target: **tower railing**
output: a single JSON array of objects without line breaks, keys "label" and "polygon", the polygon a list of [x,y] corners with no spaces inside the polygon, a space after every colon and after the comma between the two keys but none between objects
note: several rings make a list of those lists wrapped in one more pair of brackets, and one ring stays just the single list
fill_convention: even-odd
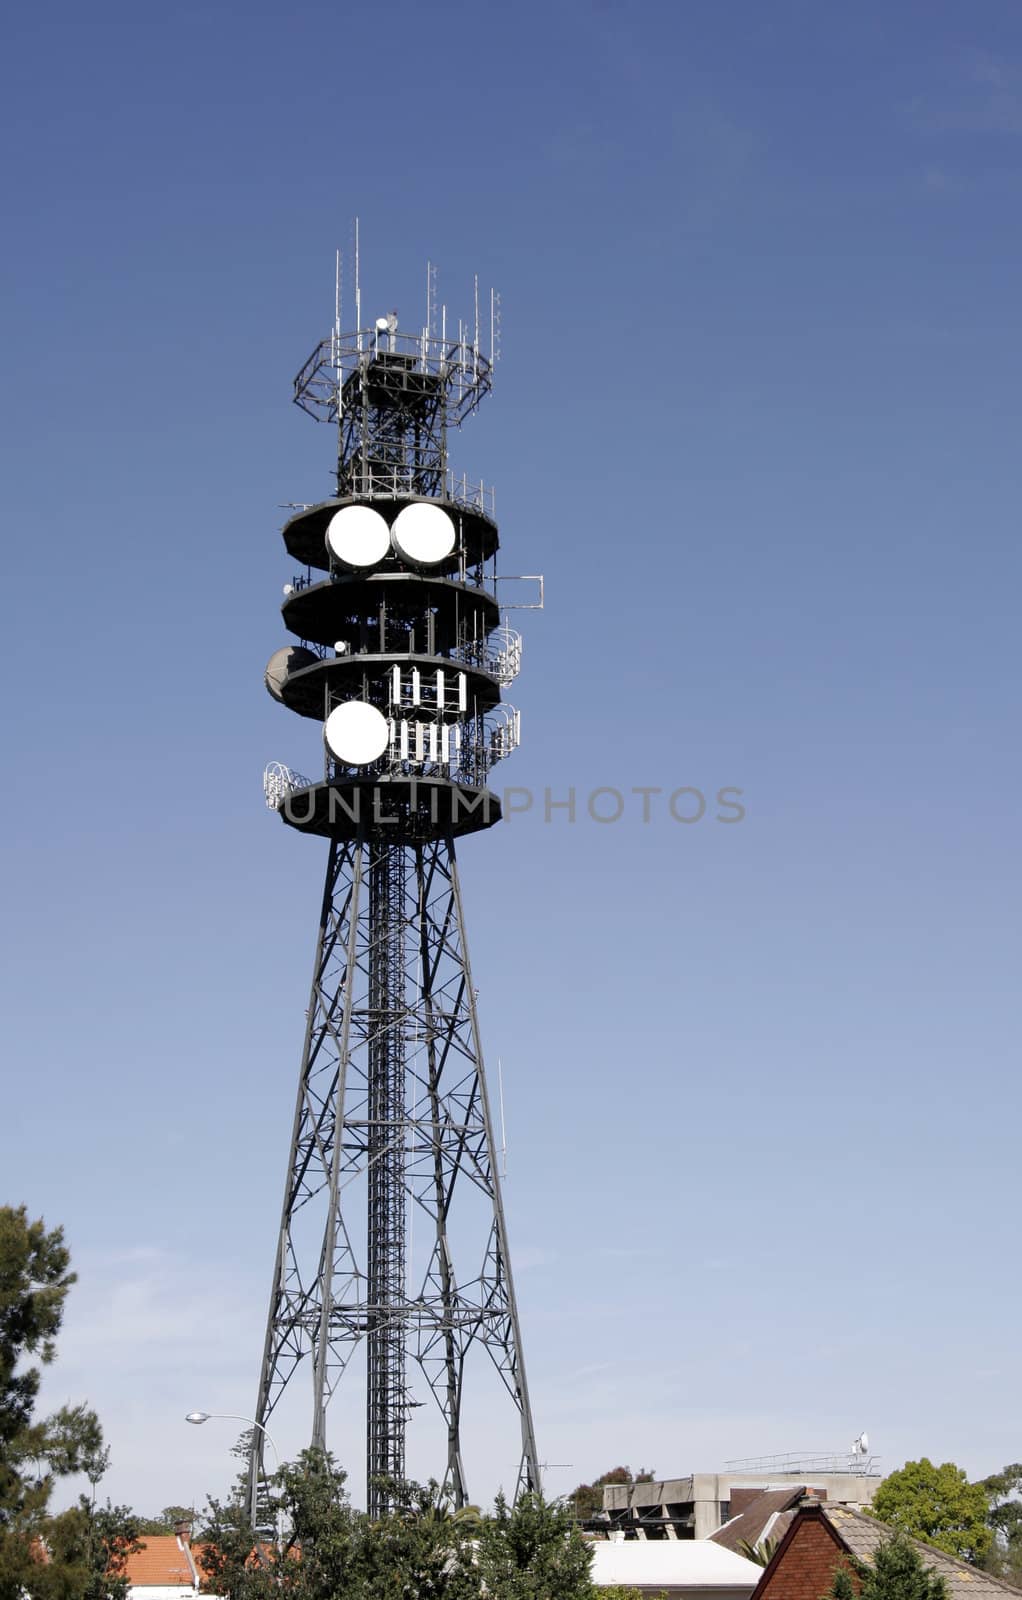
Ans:
[{"label": "tower railing", "polygon": [[352,376],[397,375],[402,369],[406,375],[429,379],[444,390],[449,424],[456,426],[472,413],[492,387],[492,363],[463,327],[456,338],[423,331],[416,334],[395,331],[384,333],[374,327],[332,334],[319,342],[294,380],[294,402],[317,419],[336,422],[344,409],[343,389]]},{"label": "tower railing", "polygon": [[[360,474],[358,492],[349,497],[357,499],[401,499],[425,495],[417,480],[418,474],[415,466],[406,462],[393,465],[372,462]],[[448,468],[443,476],[443,498],[448,502],[483,514],[491,518],[495,516],[495,486],[469,480],[466,472],[459,475]]]},{"label": "tower railing", "polygon": [[773,1472],[789,1476],[812,1474],[867,1476],[876,1475],[876,1465],[881,1458],[849,1452],[845,1454],[833,1453],[791,1452],[786,1453],[725,1461],[725,1468],[728,1475],[743,1472],[761,1474]]}]

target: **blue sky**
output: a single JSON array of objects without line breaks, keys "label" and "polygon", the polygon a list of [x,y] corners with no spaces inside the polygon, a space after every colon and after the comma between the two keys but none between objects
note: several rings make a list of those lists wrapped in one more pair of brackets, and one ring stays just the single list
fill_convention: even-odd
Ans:
[{"label": "blue sky", "polygon": [[[554,1493],[621,1461],[674,1474],[765,1451],[841,1449],[865,1426],[886,1468],[923,1453],[984,1473],[1018,1457],[1017,1275],[1018,671],[1022,19],[1014,5],[585,4],[327,6],[42,4],[9,19],[0,93],[7,164],[2,258],[7,625],[13,669],[5,719],[4,1197],[65,1225],[80,1275],[48,1397],[93,1400],[114,1450],[108,1492],[145,1510],[226,1487],[231,1424],[186,1429],[186,1409],[247,1413],[253,1403],[325,850],[286,831],[262,807],[265,761],[315,767],[316,731],[269,701],[260,674],[281,632],[282,503],[328,493],[333,439],[290,405],[290,380],[332,317],[333,256],[361,217],[365,306],[419,326],[427,257],[455,316],[469,310],[473,272],[502,291],[504,340],[495,393],[456,443],[457,468],[496,484],[505,569],[546,574],[547,610],[524,615],[523,742],[505,781],[579,799],[577,823],[536,810],[462,847],[461,860],[487,1054],[503,1061],[510,1147],[507,1201],[540,1445]],[[511,1469],[497,1411],[472,1416],[473,1493],[484,1500]],[[684,784],[711,799],[698,825],[672,822],[665,796]],[[619,824],[593,824],[583,802],[600,785],[629,795]],[[744,822],[715,823],[711,798],[723,784],[743,790]],[[359,1478],[359,1451],[342,1418],[330,1443]],[[659,787],[644,825],[635,786]]]}]

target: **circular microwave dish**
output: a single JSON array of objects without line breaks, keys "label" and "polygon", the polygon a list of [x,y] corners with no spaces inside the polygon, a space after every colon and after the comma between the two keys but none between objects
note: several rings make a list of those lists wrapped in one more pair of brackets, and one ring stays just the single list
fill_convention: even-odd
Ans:
[{"label": "circular microwave dish", "polygon": [[385,518],[377,511],[366,505],[350,505],[340,509],[332,516],[326,530],[326,542],[329,551],[340,564],[352,570],[363,570],[378,565],[390,551],[390,532]]},{"label": "circular microwave dish", "polygon": [[449,559],[456,546],[456,528],[450,515],[438,505],[422,502],[413,502],[403,508],[395,519],[391,531],[391,540],[398,556],[415,566],[432,566]]},{"label": "circular microwave dish", "polygon": [[350,701],[335,707],[327,717],[324,727],[324,737],[329,750],[338,760],[353,766],[367,765],[382,756],[389,743],[390,732],[387,720],[377,708],[363,701]]},{"label": "circular microwave dish", "polygon": [[289,673],[316,663],[320,659],[314,652],[304,647],[295,645],[287,645],[273,653],[267,665],[264,677],[265,686],[273,698],[279,702],[283,702],[283,688]]}]

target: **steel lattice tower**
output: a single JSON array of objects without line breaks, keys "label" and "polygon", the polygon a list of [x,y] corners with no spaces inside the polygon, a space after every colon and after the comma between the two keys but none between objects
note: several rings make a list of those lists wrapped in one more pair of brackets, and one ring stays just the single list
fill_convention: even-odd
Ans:
[{"label": "steel lattice tower", "polygon": [[491,494],[448,470],[447,438],[490,390],[498,308],[491,295],[489,355],[480,349],[478,308],[473,329],[427,326],[414,337],[398,332],[395,315],[343,334],[338,293],[336,325],[295,379],[295,402],[338,429],[336,497],[298,510],[283,528],[284,545],[305,571],[285,588],[284,624],[301,641],[276,652],[267,669],[267,687],[291,710],[324,726],[323,780],[309,780],[276,763],[266,770],[266,801],[292,828],[329,839],[329,853],[259,1386],[249,1501],[254,1518],[265,1424],[301,1367],[312,1379],[312,1444],[325,1445],[327,1407],[358,1346],[366,1342],[367,1494],[371,1512],[385,1510],[388,1495],[377,1479],[404,1477],[406,1428],[412,1406],[409,1372],[419,1369],[447,1427],[446,1463],[440,1475],[457,1506],[468,1498],[461,1439],[467,1356],[478,1346],[491,1358],[518,1413],[521,1441],[517,1489],[540,1485],[455,853],[455,839],[498,821],[500,801],[486,786],[491,767],[518,743],[518,717],[500,698],[519,668],[521,639],[502,622],[495,593],[498,539]]}]

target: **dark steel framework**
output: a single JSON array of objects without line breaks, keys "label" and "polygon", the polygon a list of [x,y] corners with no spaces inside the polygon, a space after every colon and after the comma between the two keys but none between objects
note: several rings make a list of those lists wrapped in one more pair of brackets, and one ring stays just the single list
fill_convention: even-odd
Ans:
[{"label": "dark steel framework", "polygon": [[[393,328],[330,336],[296,378],[296,401],[339,427],[338,499],[300,512],[284,529],[287,546],[326,572],[325,584],[290,597],[283,608],[287,627],[315,645],[317,660],[288,676],[278,697],[304,716],[325,718],[332,706],[354,695],[394,715],[394,682],[413,660],[417,695],[433,670],[436,692],[421,691],[418,716],[432,716],[446,748],[460,725],[475,764],[407,759],[396,746],[369,769],[347,766],[328,753],[323,783],[288,776],[267,798],[291,826],[330,837],[330,846],[257,1402],[249,1487],[254,1522],[265,1426],[302,1365],[312,1376],[312,1443],[326,1446],[326,1409],[359,1346],[366,1343],[367,1497],[374,1514],[388,1506],[387,1480],[404,1477],[413,1366],[421,1372],[446,1428],[446,1465],[438,1472],[457,1507],[468,1499],[461,1439],[468,1356],[486,1352],[518,1413],[521,1443],[517,1490],[539,1488],[539,1473],[453,838],[496,821],[500,802],[477,782],[509,746],[480,730],[499,701],[499,678],[482,670],[487,636],[499,634],[491,566],[498,539],[492,519],[451,496],[447,466],[447,427],[467,416],[490,387],[490,364],[462,331],[456,341],[401,337]],[[357,500],[394,517],[401,507],[425,496],[445,507],[458,527],[458,550],[443,585],[390,556],[371,580],[339,570],[322,536],[333,510]],[[468,683],[456,705],[446,684],[457,667]],[[307,619],[322,618],[318,635],[339,638],[332,657]],[[444,621],[453,604],[458,626]]]}]

